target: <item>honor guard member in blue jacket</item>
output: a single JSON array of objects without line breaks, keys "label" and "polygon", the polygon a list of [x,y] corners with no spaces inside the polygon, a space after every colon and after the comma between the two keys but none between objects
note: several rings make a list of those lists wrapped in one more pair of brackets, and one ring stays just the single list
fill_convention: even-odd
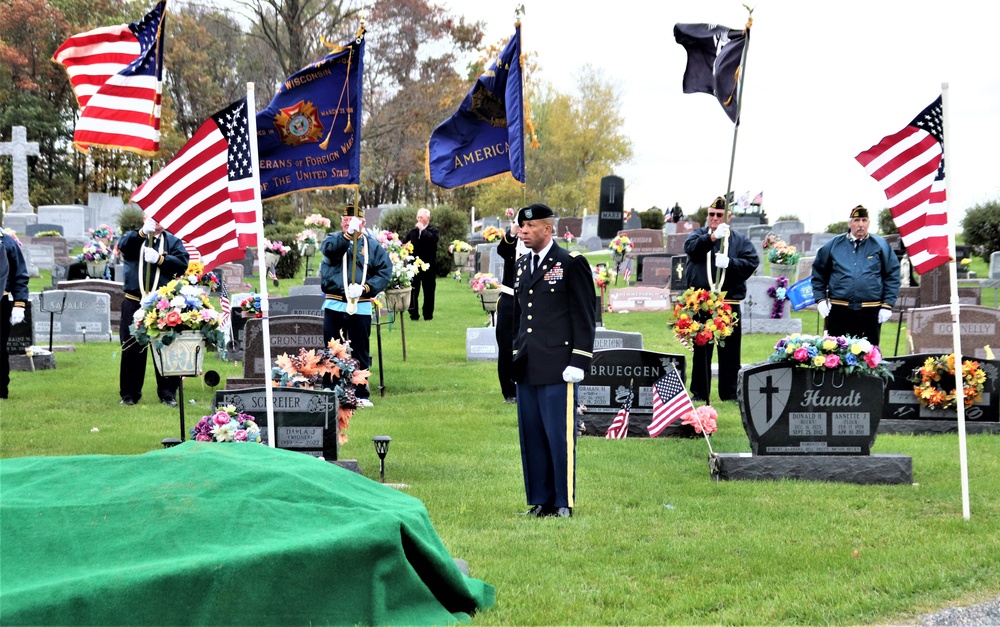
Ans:
[{"label": "honor guard member in blue jacket", "polygon": [[522,463],[529,515],[571,517],[575,501],[576,453],[576,384],[582,381],[591,362],[595,335],[595,293],[591,268],[587,260],[577,252],[570,253],[553,242],[554,212],[542,203],[521,208],[517,216],[518,235],[529,251],[517,260],[515,278],[515,333],[513,361]]},{"label": "honor guard member in blue jacket", "polygon": [[[731,306],[738,319],[742,317],[740,304],[746,294],[746,281],[754,273],[760,262],[756,250],[747,237],[731,230],[725,220],[727,204],[723,197],[717,197],[707,211],[708,226],[693,230],[685,240],[684,249],[688,257],[685,269],[690,287],[725,292],[725,302]],[[718,349],[718,392],[720,400],[734,402],[737,398],[738,373],[741,366],[741,328],[738,323],[732,333]],[[714,343],[703,346],[694,345],[691,372],[691,394],[695,401],[708,401],[711,387],[711,365]],[[721,271],[721,285],[712,286],[717,270]],[[723,242],[729,238],[727,253]]]},{"label": "honor guard member in blue jacket", "polygon": [[[361,369],[369,369],[371,364],[369,342],[372,314],[372,299],[387,287],[392,275],[392,264],[388,254],[375,238],[364,232],[365,221],[363,209],[347,204],[341,220],[342,231],[328,235],[319,246],[323,256],[320,269],[322,288],[325,294],[323,331],[325,344],[334,338],[350,340],[353,359],[357,360]],[[370,389],[367,385],[356,387],[358,407],[371,407]]]},{"label": "honor guard member in blue jacket", "polygon": [[0,244],[3,253],[0,262],[0,282],[3,286],[3,296],[0,302],[0,399],[8,399],[9,387],[9,363],[8,342],[11,326],[22,323],[25,317],[25,306],[28,299],[28,274],[26,262],[19,244],[15,238],[0,231]]},{"label": "honor guard member in blue jacket", "polygon": [[811,281],[818,311],[826,321],[826,334],[833,336],[851,335],[865,338],[874,345],[879,345],[881,325],[891,317],[893,307],[897,299],[901,282],[899,261],[891,247],[883,238],[869,232],[869,213],[865,207],[859,205],[851,211],[848,232],[831,239],[818,252],[814,260]]},{"label": "honor guard member in blue jacket", "polygon": [[[141,299],[147,294],[165,285],[186,271],[189,261],[189,255],[181,240],[163,229],[162,225],[148,217],[139,231],[131,230],[120,236],[118,245],[124,264],[124,293],[119,330],[121,344],[120,387],[121,405],[134,405],[139,402],[145,377],[148,351],[146,347],[140,346],[129,332],[134,325],[134,315],[141,307]],[[158,396],[162,404],[177,406],[176,394],[181,381],[181,377],[163,377],[154,363]]]}]

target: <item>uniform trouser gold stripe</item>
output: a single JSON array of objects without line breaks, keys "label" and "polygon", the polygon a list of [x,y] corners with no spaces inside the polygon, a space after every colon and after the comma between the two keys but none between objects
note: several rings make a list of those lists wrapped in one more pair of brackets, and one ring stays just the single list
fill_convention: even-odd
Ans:
[{"label": "uniform trouser gold stripe", "polygon": [[575,476],[574,435],[575,425],[574,384],[567,381],[566,417],[567,474],[566,472],[567,484],[567,491],[568,507],[574,507],[575,493],[574,495]]}]

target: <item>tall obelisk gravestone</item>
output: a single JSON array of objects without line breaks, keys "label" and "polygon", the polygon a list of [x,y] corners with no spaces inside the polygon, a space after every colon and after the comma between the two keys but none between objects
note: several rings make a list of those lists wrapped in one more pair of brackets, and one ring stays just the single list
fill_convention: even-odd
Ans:
[{"label": "tall obelisk gravestone", "polygon": [[6,155],[12,158],[13,203],[7,210],[7,214],[2,217],[4,227],[13,229],[20,234],[24,234],[26,224],[37,224],[37,217],[29,201],[28,172],[28,156],[39,156],[38,142],[27,142],[26,128],[22,126],[13,126],[12,131],[12,142],[0,142],[0,155]]}]

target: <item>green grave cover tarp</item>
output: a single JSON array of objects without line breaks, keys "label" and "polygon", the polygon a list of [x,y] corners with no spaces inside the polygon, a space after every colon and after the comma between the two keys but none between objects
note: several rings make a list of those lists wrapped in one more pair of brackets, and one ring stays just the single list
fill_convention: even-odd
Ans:
[{"label": "green grave cover tarp", "polygon": [[468,620],[470,614],[494,604],[494,587],[463,574],[455,565],[419,500],[329,463],[304,454],[253,444],[190,443],[137,456],[27,457],[0,460],[0,624],[102,624],[445,624]]}]

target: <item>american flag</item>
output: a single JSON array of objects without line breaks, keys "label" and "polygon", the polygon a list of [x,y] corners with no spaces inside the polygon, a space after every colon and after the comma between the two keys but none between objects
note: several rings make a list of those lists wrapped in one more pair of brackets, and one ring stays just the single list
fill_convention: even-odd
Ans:
[{"label": "american flag", "polygon": [[220,329],[229,339],[231,332],[231,304],[228,289],[223,277],[219,275],[220,291]]},{"label": "american flag", "polygon": [[754,198],[750,204],[753,205],[759,206],[763,204],[763,191],[760,191]]},{"label": "american flag", "polygon": [[631,277],[632,271],[632,260],[631,258],[626,261],[625,266],[623,270],[622,275],[626,285],[628,285]]},{"label": "american flag", "polygon": [[693,404],[675,367],[671,365],[663,376],[653,384],[653,410],[652,419],[648,429],[650,437],[656,437],[670,424],[688,412],[694,410]]},{"label": "american flag", "polygon": [[627,399],[615,417],[612,423],[606,432],[605,439],[623,439],[627,437],[629,422],[629,416],[633,399],[633,394],[630,389]]},{"label": "american flag", "polygon": [[165,0],[161,0],[140,22],[99,28],[71,37],[53,53],[53,60],[65,67],[81,110],[74,135],[74,146],[85,153],[92,146],[130,151],[146,156],[154,156],[159,149],[163,47],[162,29]]},{"label": "american flag", "polygon": [[946,203],[942,97],[938,98],[926,108],[906,127],[856,156],[867,173],[879,182],[888,198],[890,211],[914,268],[920,275],[949,261],[947,208]]},{"label": "american flag", "polygon": [[256,245],[256,208],[259,201],[259,188],[253,175],[247,114],[247,101],[245,97],[207,119],[169,164],[145,181],[133,194],[132,199],[152,217],[177,236],[199,249],[206,272],[225,262],[241,260],[244,256],[246,247]]}]

